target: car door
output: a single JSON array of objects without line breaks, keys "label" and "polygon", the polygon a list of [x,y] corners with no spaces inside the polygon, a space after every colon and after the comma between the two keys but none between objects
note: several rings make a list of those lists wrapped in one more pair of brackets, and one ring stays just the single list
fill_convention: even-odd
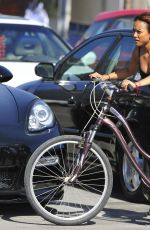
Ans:
[{"label": "car door", "polygon": [[[55,113],[61,125],[65,130],[65,132],[73,133],[77,132],[83,128],[87,119],[87,107],[85,106],[85,102],[89,101],[89,96],[91,89],[91,81],[88,75],[93,72],[97,69],[101,72],[105,72],[106,67],[112,60],[114,56],[111,56],[113,52],[119,44],[122,38],[115,33],[112,35],[98,36],[82,45],[78,48],[73,51],[60,63],[56,69],[55,77],[55,81],[50,82],[46,81],[42,82],[36,91],[36,95],[44,99],[51,107]],[[105,68],[102,68],[101,63],[105,66]],[[105,61],[107,61],[107,65],[105,65]]]},{"label": "car door", "polygon": [[107,36],[94,39],[90,42],[77,48],[72,52],[60,63],[56,69],[55,77],[55,81],[43,81],[36,90],[35,94],[44,99],[51,107],[55,113],[62,127],[65,128],[65,131],[76,132],[80,129],[82,122],[80,118],[81,114],[80,112],[81,108],[81,101],[82,95],[85,89],[90,81],[89,74],[94,72],[96,64],[102,59],[106,52],[111,48],[115,41],[116,37],[115,35],[113,36]]},{"label": "car door", "polygon": [[[133,39],[131,35],[124,33],[125,34],[120,34],[118,39],[116,39],[115,43],[114,43],[112,48],[111,48],[108,53],[107,51],[96,67],[95,70],[96,71],[103,74],[106,74],[128,67],[131,58],[132,52],[135,47],[135,44]],[[82,104],[82,108],[83,110],[81,114],[84,114],[84,119],[82,120],[86,123],[90,117],[91,116],[92,116],[93,111],[91,108],[90,103],[92,102],[93,98],[91,98],[91,102],[89,97],[91,90],[92,92],[93,84],[91,84],[86,87],[82,95],[81,104]],[[95,95],[97,103],[98,104],[101,98],[102,92],[101,88],[97,86],[96,90]],[[98,132],[96,134],[100,135]],[[133,77],[134,79],[134,76],[130,76]],[[111,130],[107,131],[110,132],[110,131]],[[105,132],[106,134],[106,129]]]}]

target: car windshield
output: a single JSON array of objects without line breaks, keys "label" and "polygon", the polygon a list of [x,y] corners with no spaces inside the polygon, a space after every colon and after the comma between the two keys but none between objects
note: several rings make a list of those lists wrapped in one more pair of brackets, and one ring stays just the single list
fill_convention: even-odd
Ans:
[{"label": "car windshield", "polygon": [[110,21],[111,20],[105,20],[101,21],[97,21],[93,22],[91,26],[87,29],[83,36],[84,41],[85,40],[92,36],[96,35],[103,32],[108,25]]},{"label": "car windshield", "polygon": [[92,36],[99,34],[105,31],[105,30],[120,29],[131,29],[133,28],[133,24],[134,14],[133,16],[123,17],[119,17],[111,19],[108,19],[100,21],[94,21],[84,34],[82,38],[85,40]]},{"label": "car windshield", "polygon": [[131,17],[121,17],[117,18],[114,20],[113,21],[113,22],[109,28],[109,30],[114,29],[132,29],[133,27],[133,22],[134,16],[129,16]]},{"label": "car windshield", "polygon": [[50,29],[43,27],[39,26],[25,25],[13,25],[1,24],[0,27],[0,61],[23,61],[38,62],[42,61],[47,62],[56,62],[67,53],[70,51],[70,50],[66,44]]}]

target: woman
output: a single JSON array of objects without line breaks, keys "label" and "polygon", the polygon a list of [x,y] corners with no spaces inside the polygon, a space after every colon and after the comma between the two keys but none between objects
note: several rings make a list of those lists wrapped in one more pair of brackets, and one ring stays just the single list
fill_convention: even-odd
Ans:
[{"label": "woman", "polygon": [[[122,80],[122,86],[127,92],[127,88],[128,84],[132,85],[138,92],[140,86],[145,86],[150,85],[150,13],[144,13],[135,17],[134,21],[133,32],[133,37],[135,41],[136,45],[136,46],[132,54],[131,61],[128,67],[128,68],[120,70],[107,74],[102,75],[96,72],[90,75],[91,78],[99,78],[103,80]],[[139,124],[137,128],[137,137],[144,149],[148,152],[150,152],[150,143],[149,138],[150,140],[150,109],[148,108],[142,107],[138,109],[137,114],[137,118],[139,122]],[[138,70],[142,78],[137,82],[133,82],[129,80],[125,79],[127,78],[131,76],[136,74]],[[144,168],[146,173],[149,178],[150,176],[150,163],[146,161],[144,163]],[[149,188],[145,185],[143,187],[145,196],[150,202],[150,188]],[[147,127],[144,126],[146,123]],[[140,135],[143,134],[145,135]],[[150,215],[150,210],[149,213]]]},{"label": "woman", "polygon": [[120,70],[108,74],[102,75],[96,72],[90,75],[91,78],[99,78],[103,80],[122,80],[136,74],[138,67],[142,79],[135,83],[129,80],[125,80],[122,82],[122,86],[126,91],[127,89],[128,84],[130,84],[135,88],[142,86],[149,85],[150,85],[150,13],[144,13],[135,17],[134,21],[133,32],[133,37],[135,40],[136,46],[132,54],[130,65],[125,69]]}]

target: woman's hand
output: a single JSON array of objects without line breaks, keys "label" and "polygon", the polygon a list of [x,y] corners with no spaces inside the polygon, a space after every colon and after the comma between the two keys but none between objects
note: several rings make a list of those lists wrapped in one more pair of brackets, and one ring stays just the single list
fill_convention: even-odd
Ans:
[{"label": "woman's hand", "polygon": [[128,90],[127,88],[129,84],[134,88],[136,88],[136,84],[133,82],[129,80],[123,80],[121,86],[125,91],[129,91]]},{"label": "woman's hand", "polygon": [[105,74],[107,75],[102,75],[97,72],[93,73],[89,75],[91,79],[95,79],[98,78],[102,80],[102,81],[109,80],[109,75]]}]

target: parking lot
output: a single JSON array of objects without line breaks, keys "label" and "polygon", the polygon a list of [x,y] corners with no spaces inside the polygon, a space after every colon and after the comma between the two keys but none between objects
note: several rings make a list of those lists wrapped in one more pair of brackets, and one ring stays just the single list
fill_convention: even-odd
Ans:
[{"label": "parking lot", "polygon": [[69,226],[67,227],[57,226],[44,220],[44,219],[36,215],[29,205],[25,204],[0,204],[0,229],[3,230],[9,229],[13,230],[22,229],[20,230],[28,229],[45,230],[50,229],[54,230],[63,229],[74,230],[78,229],[82,230],[86,229],[95,230],[105,229],[110,230],[124,230],[128,229],[136,230],[145,229],[150,229],[150,216],[146,216],[146,212],[149,208],[149,204],[139,204],[131,203],[124,201],[120,191],[117,191],[118,188],[114,188],[112,195],[104,209],[97,217],[93,219],[88,223],[84,224],[80,226]]}]

